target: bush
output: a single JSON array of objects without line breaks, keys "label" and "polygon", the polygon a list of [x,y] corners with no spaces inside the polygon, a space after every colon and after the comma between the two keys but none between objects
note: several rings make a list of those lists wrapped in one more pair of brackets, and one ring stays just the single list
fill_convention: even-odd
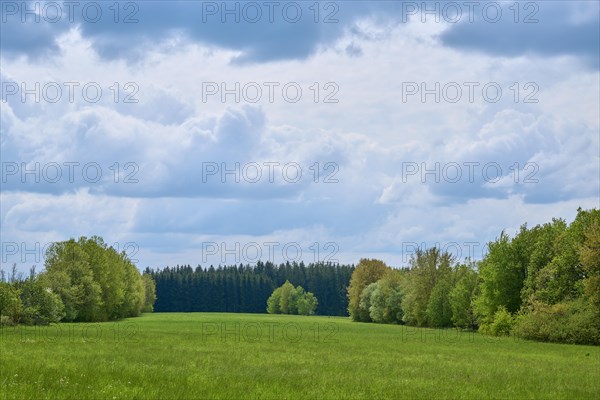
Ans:
[{"label": "bush", "polygon": [[64,316],[64,306],[59,295],[55,293],[49,288],[45,286],[43,279],[37,279],[31,278],[23,283],[21,298],[24,305],[21,322],[26,324],[41,325],[46,325],[55,322],[59,322]]},{"label": "bush", "polygon": [[501,306],[494,315],[493,321],[491,323],[483,324],[481,325],[479,330],[481,333],[496,336],[506,336],[510,335],[512,330],[515,323],[515,319],[507,310],[504,306]]},{"label": "bush", "polygon": [[21,316],[23,305],[20,296],[20,291],[10,284],[5,282],[0,282],[0,314],[3,319],[3,326],[5,320],[8,325],[10,319],[11,324],[18,323]]},{"label": "bush", "polygon": [[12,326],[16,325],[16,322],[12,320],[12,318],[6,315],[0,315],[0,326]]},{"label": "bush", "polygon": [[526,339],[542,341],[583,344],[600,344],[600,312],[581,299],[574,301],[552,305],[548,305],[541,303],[534,303],[527,312],[522,314],[517,317],[513,332],[517,336]]}]

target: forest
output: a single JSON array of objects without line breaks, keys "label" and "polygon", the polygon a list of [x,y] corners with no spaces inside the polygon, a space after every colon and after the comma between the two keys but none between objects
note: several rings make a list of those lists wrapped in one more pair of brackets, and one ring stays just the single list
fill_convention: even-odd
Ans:
[{"label": "forest", "polygon": [[195,269],[188,265],[154,270],[146,269],[145,274],[151,275],[155,282],[157,298],[154,308],[156,312],[220,312],[265,313],[268,299],[276,288],[280,287],[287,281],[312,293],[319,300],[315,315],[347,316],[348,301],[347,296],[347,288],[354,269],[354,265],[342,265],[327,263],[284,263],[277,265],[270,262],[259,261],[254,265],[196,267]]}]

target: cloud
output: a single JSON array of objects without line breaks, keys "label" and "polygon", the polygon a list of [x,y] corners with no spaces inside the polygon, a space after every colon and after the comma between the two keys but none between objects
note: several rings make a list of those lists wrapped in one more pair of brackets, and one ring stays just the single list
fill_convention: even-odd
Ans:
[{"label": "cloud", "polygon": [[406,154],[399,168],[400,173],[389,178],[389,183],[383,190],[379,199],[380,203],[417,204],[422,201],[438,205],[457,203],[461,204],[474,199],[508,199],[518,194],[524,203],[548,203],[592,196],[600,191],[600,182],[577,179],[582,176],[593,176],[598,169],[600,162],[597,150],[600,145],[597,135],[593,128],[580,124],[563,124],[551,116],[537,116],[508,108],[496,114],[493,119],[481,127],[475,136],[456,137],[440,146],[428,146],[425,157],[421,158]]},{"label": "cloud", "polygon": [[[14,54],[46,54],[57,49],[53,39],[69,29],[77,27],[103,58],[135,60],[156,45],[177,37],[196,43],[210,45],[242,52],[233,61],[238,64],[264,62],[288,59],[305,59],[315,52],[322,43],[331,43],[343,33],[344,28],[365,12],[380,12],[388,6],[375,6],[360,2],[353,3],[333,2],[315,5],[303,2],[230,2],[145,1],[123,3],[116,7],[107,3],[78,4],[70,6],[66,3],[57,2],[58,7],[45,7],[38,1],[15,3],[15,7],[2,7],[2,16],[6,21],[4,30],[11,35],[3,35],[2,47]],[[37,10],[37,16],[27,15],[25,10]],[[22,23],[23,19],[28,20],[27,24]]]},{"label": "cloud", "polygon": [[[490,5],[477,4],[472,8],[459,2],[460,19],[439,2],[329,2],[316,5],[305,2],[270,3],[266,2],[205,2],[165,1],[127,2],[115,7],[108,3],[78,4],[74,6],[59,2],[51,7],[35,0],[2,7],[2,48],[7,53],[37,58],[59,54],[56,39],[71,29],[79,29],[100,56],[107,60],[122,59],[135,63],[157,48],[178,50],[187,42],[239,52],[230,60],[239,65],[284,60],[304,60],[324,48],[332,46],[349,31],[372,39],[384,37],[389,27],[409,21],[423,20],[436,23],[420,24],[424,27],[438,25],[442,42],[449,47],[483,52],[494,55],[514,57],[530,53],[550,57],[568,55],[582,58],[591,67],[598,68],[599,30],[598,4],[589,1],[519,3],[518,8],[512,2],[494,2]],[[358,27],[367,19],[377,20],[379,26],[389,26],[384,32],[364,31]],[[349,55],[357,55],[358,47],[348,46]],[[27,14],[25,10],[36,10],[38,14]],[[427,14],[425,10],[437,10],[432,14]]]},{"label": "cloud", "polygon": [[479,8],[472,14],[474,21],[470,22],[466,17],[440,35],[441,39],[445,45],[460,49],[480,51],[492,55],[513,57],[529,54],[538,54],[546,57],[569,56],[581,57],[592,68],[599,68],[600,44],[600,18],[598,3],[585,1],[561,2],[542,1],[538,2],[516,3],[511,2],[495,3],[495,7],[488,8],[484,7]]},{"label": "cloud", "polygon": [[[86,25],[81,21],[56,28],[45,37],[58,48],[50,59],[23,56],[24,51],[2,53],[2,81],[27,86],[78,82],[74,102],[64,95],[56,102],[32,101],[34,95],[11,94],[0,106],[2,185],[0,219],[3,241],[58,241],[73,236],[100,234],[109,242],[136,242],[141,266],[201,262],[202,243],[207,242],[296,241],[303,244],[336,242],[339,246],[338,260],[352,263],[365,256],[378,256],[400,266],[406,243],[439,243],[492,240],[504,227],[514,231],[522,222],[541,223],[553,217],[573,218],[578,206],[597,208],[599,185],[595,178],[599,168],[598,73],[582,63],[586,56],[584,50],[520,50],[517,45],[508,53],[478,51],[446,41],[445,35],[467,28],[446,23],[422,23],[417,17],[402,23],[402,2],[340,2],[337,24],[303,23],[291,27],[280,23],[229,26],[218,19],[198,25],[198,3],[188,10],[183,2],[172,4],[172,15],[166,12],[171,3],[143,2],[139,9],[140,24],[120,25],[107,21]],[[228,89],[255,83],[263,88],[263,97],[255,103],[231,94],[205,97],[204,85],[211,82]],[[574,29],[596,21],[580,8],[571,8],[559,29]],[[452,102],[430,90],[455,82],[465,90],[459,101]],[[285,83],[296,83],[303,91],[298,102],[287,101],[281,93]],[[98,84],[104,94],[96,103],[83,98],[82,87],[86,84]],[[481,88],[490,82],[503,89],[498,102],[487,101]],[[407,82],[429,90],[429,95],[403,96]],[[266,97],[265,82],[276,82],[275,99]],[[472,101],[466,93],[464,82],[478,83]],[[461,179],[452,183],[454,164],[461,168]],[[489,29],[513,29],[498,23]],[[58,165],[63,175],[53,182]],[[407,173],[406,165],[419,168]],[[468,163],[474,167],[471,181]],[[299,166],[303,175],[296,181]]]},{"label": "cloud", "polygon": [[[333,178],[349,159],[348,148],[339,136],[325,131],[306,132],[296,128],[283,129],[269,126],[264,111],[258,106],[247,106],[225,109],[222,115],[191,116],[179,124],[156,122],[155,115],[144,119],[146,114],[152,114],[152,108],[139,110],[134,108],[136,116],[120,114],[117,110],[99,106],[70,111],[51,121],[42,115],[24,120],[16,118],[8,105],[2,112],[3,124],[2,146],[3,172],[3,190],[61,194],[88,187],[90,193],[131,197],[202,197],[225,198],[296,198],[314,183]],[[161,110],[163,105],[152,100],[148,104]],[[315,139],[304,141],[308,134]]]},{"label": "cloud", "polygon": [[59,55],[59,47],[56,41],[56,37],[68,29],[68,25],[64,23],[50,23],[36,22],[35,17],[30,16],[23,22],[23,17],[20,12],[13,15],[9,14],[10,10],[8,4],[13,5],[19,9],[26,3],[10,2],[3,2],[0,5],[0,19],[2,22],[0,25],[0,43],[3,53],[16,57],[20,56],[29,58],[34,61]]}]

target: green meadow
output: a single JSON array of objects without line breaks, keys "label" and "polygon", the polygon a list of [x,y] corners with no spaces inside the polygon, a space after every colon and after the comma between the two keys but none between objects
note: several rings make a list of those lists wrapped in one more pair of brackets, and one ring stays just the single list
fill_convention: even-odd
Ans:
[{"label": "green meadow", "polygon": [[155,399],[254,398],[277,399],[387,398],[456,399],[508,398],[523,399],[600,399],[600,347],[544,343],[504,337],[497,338],[466,332],[351,322],[348,318],[305,316],[219,313],[154,313],[113,323],[61,323],[46,327],[32,326],[3,327],[1,339],[1,399],[40,399]]}]

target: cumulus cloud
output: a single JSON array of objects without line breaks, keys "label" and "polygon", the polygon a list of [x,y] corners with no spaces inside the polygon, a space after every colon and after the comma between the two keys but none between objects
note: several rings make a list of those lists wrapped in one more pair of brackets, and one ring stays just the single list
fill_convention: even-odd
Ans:
[{"label": "cumulus cloud", "polygon": [[[517,44],[505,23],[487,27],[480,22],[454,24],[424,22],[413,16],[405,24],[402,5],[396,2],[340,2],[337,23],[327,25],[306,21],[299,24],[223,24],[218,18],[201,25],[201,4],[139,2],[140,23],[120,26],[109,21],[86,25],[81,21],[53,26],[33,25],[45,38],[25,57],[2,27],[2,45],[11,41],[10,52],[2,53],[0,132],[2,167],[2,208],[0,213],[3,241],[56,241],[72,236],[100,234],[110,242],[136,243],[141,267],[201,262],[199,250],[205,242],[247,243],[273,240],[298,242],[307,248],[313,243],[337,243],[339,261],[352,262],[363,256],[378,256],[400,266],[406,243],[486,242],[496,237],[503,228],[515,230],[522,222],[541,223],[553,217],[573,218],[578,207],[597,207],[600,185],[596,177],[599,167],[598,73],[581,62],[592,54],[593,38],[570,49],[562,43],[542,43],[543,22],[527,29],[528,40]],[[557,29],[566,33],[565,43],[577,38],[596,22],[581,3],[568,8]],[[64,94],[54,102],[20,93],[23,84],[30,92],[37,85],[60,85]],[[85,84],[100,86],[103,95],[96,101],[85,100],[82,90]],[[282,90],[287,83],[302,89],[299,101],[290,101]],[[237,89],[249,86],[263,90],[255,103]],[[557,19],[557,9],[540,2],[540,17]],[[486,84],[501,88],[501,97],[491,102],[483,90]],[[489,31],[509,42],[483,47]],[[449,101],[445,87],[463,90],[458,101]],[[67,82],[78,82],[73,102],[66,94]],[[274,99],[269,99],[267,82],[275,82]],[[52,49],[52,57],[39,58],[42,49]],[[470,100],[467,82],[478,84]],[[207,96],[207,85],[219,91]]]}]

